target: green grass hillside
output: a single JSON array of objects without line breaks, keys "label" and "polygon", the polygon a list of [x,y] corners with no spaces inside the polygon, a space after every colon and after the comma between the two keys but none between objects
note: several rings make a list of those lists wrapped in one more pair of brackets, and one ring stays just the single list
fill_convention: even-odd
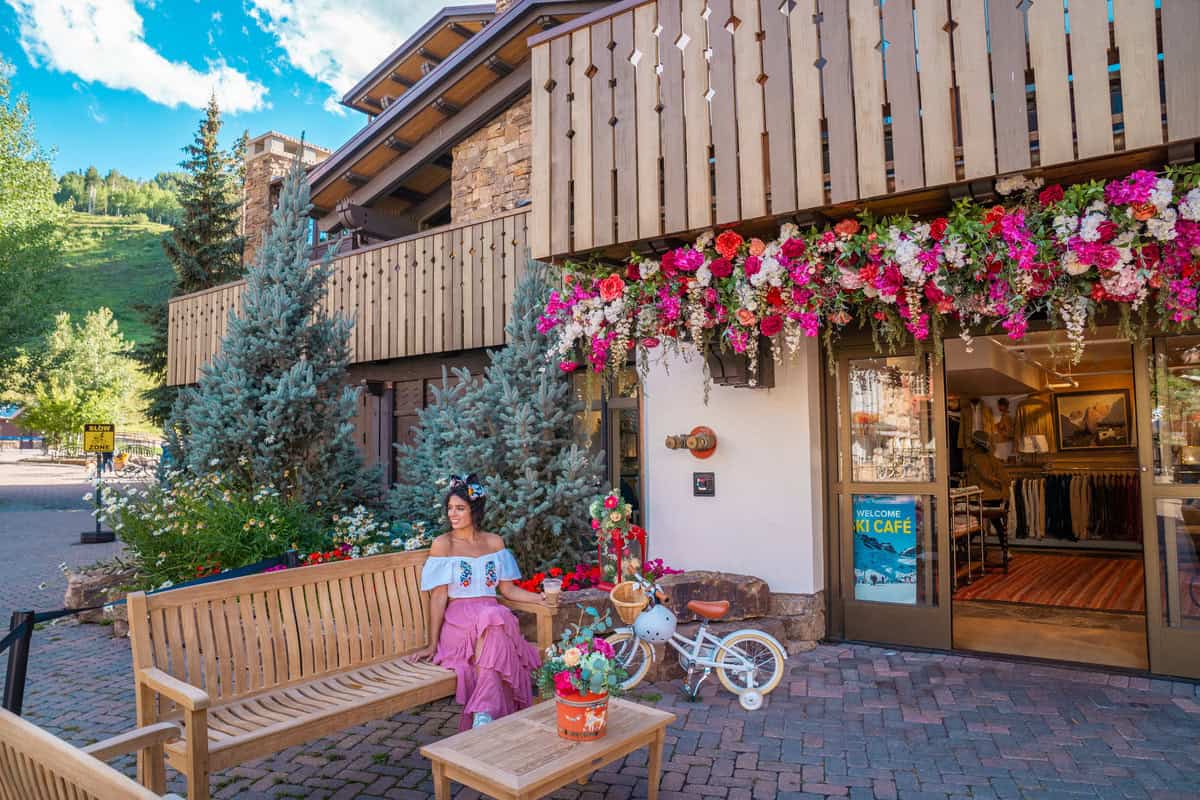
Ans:
[{"label": "green grass hillside", "polygon": [[151,332],[135,309],[136,304],[163,301],[169,295],[172,271],[160,244],[161,236],[169,230],[168,226],[128,218],[104,217],[73,213],[69,217],[61,279],[55,286],[56,300],[54,314],[65,310],[75,319],[80,319],[87,313],[103,306],[111,309],[125,337],[140,342],[149,338]]}]

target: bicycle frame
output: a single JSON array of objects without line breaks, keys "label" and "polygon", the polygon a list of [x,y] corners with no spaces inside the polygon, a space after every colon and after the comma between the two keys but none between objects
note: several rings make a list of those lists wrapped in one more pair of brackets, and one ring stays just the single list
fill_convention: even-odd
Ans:
[{"label": "bicycle frame", "polygon": [[[719,666],[736,671],[744,671],[753,668],[753,664],[749,663],[740,653],[723,645],[722,640],[709,633],[706,624],[701,623],[694,638],[690,639],[677,632],[666,642],[694,667],[707,668],[715,668]],[[614,633],[629,633],[636,643],[642,641],[631,626],[614,629]],[[715,659],[718,652],[726,653],[726,660],[720,663]],[[657,660],[656,651],[651,647],[651,659]],[[703,653],[704,645],[708,645],[708,655]]]}]

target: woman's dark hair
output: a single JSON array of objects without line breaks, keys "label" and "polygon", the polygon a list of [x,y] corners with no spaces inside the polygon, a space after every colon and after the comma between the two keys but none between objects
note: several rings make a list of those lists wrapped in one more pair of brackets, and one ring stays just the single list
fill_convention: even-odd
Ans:
[{"label": "woman's dark hair", "polygon": [[470,509],[472,524],[477,528],[481,526],[486,506],[486,489],[478,477],[473,473],[463,478],[455,476],[450,476],[450,487],[445,497],[443,505],[444,512],[447,510],[451,497],[458,497],[466,502]]}]

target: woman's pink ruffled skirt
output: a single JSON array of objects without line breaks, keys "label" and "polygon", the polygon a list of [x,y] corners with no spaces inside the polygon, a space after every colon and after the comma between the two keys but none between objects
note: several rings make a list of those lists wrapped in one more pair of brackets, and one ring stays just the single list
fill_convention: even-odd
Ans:
[{"label": "woman's pink ruffled skirt", "polygon": [[[456,701],[464,707],[459,730],[470,729],[475,712],[484,712],[498,718],[530,706],[532,702],[532,671],[541,664],[537,648],[523,639],[516,616],[493,597],[452,599],[447,607],[434,662],[456,671],[458,678]],[[476,649],[482,637],[483,641],[476,664]]]}]

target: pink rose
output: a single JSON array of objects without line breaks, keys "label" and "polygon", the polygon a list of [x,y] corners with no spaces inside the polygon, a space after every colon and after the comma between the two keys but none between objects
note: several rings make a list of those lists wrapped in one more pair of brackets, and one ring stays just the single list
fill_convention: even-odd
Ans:
[{"label": "pink rose", "polygon": [[710,262],[709,267],[711,274],[716,278],[724,278],[729,277],[732,273],[733,267],[731,261],[723,256]]},{"label": "pink rose", "polygon": [[611,510],[616,508],[619,502],[617,497],[613,495],[610,495],[605,498],[604,503],[604,508]]},{"label": "pink rose", "polygon": [[561,694],[569,694],[574,693],[575,689],[572,683],[570,674],[567,670],[554,674],[554,683],[557,692]]}]

